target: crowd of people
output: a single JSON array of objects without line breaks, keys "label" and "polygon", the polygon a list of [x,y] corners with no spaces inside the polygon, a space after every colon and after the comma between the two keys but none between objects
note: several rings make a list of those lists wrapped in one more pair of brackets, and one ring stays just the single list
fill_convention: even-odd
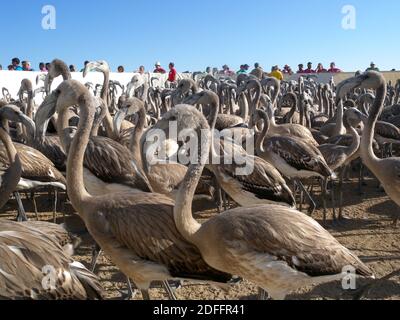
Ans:
[{"label": "crowd of people", "polygon": [[[313,62],[308,62],[306,70],[303,64],[299,64],[297,72],[294,72],[290,66],[286,64],[281,70],[278,65],[273,66],[268,74],[273,77],[283,81],[284,75],[303,74],[335,73],[339,73],[343,71],[336,67],[335,62],[331,62],[329,69],[324,68],[323,63],[318,63],[317,68],[313,69]],[[231,70],[228,65],[222,66],[222,69],[207,67],[206,69],[206,73],[211,74],[216,74],[230,76],[245,74],[249,72],[250,68],[249,64],[242,64],[237,72]],[[9,71],[35,71],[31,66],[30,61],[23,61],[21,62],[19,58],[13,58],[8,68]],[[177,71],[173,62],[169,63],[168,81],[175,82],[177,78]],[[165,74],[168,72],[162,67],[160,62],[156,62],[153,73]],[[51,63],[40,62],[38,68],[39,72],[47,72]],[[371,62],[370,66],[365,70],[367,71],[371,70],[380,71],[374,62]],[[145,74],[145,66],[141,66],[133,72],[143,74]],[[250,72],[251,73],[258,69],[264,71],[259,63],[254,63],[254,70]],[[123,73],[126,71],[123,65],[117,67],[117,73]],[[71,72],[77,72],[76,66],[70,64],[69,68]],[[86,66],[90,61],[85,61],[83,66]],[[0,66],[0,70],[4,70],[1,64]],[[390,71],[396,71],[394,68]],[[84,68],[79,71],[83,72]]]}]

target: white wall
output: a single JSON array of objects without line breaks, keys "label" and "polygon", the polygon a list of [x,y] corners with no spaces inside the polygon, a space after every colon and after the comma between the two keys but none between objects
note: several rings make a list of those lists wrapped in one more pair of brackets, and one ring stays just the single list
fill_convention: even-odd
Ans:
[{"label": "white wall", "polygon": [[[43,87],[43,80],[36,84],[36,78],[40,75],[45,75],[45,73],[37,72],[11,71],[0,71],[0,99],[2,99],[1,90],[4,87],[8,89],[12,97],[17,99],[17,94],[23,79],[28,79],[32,81],[34,91],[37,88]],[[98,72],[91,72],[84,78],[81,72],[76,72],[71,74],[73,79],[79,81],[84,84],[91,81],[94,85],[103,83],[103,74]],[[136,73],[110,73],[110,80],[119,81],[123,85],[127,85],[135,74]],[[156,77],[160,78],[159,83],[160,87],[164,87],[164,84],[168,77],[168,74],[147,74],[147,77]],[[53,81],[52,89],[55,89],[62,81],[62,77],[59,77]],[[38,105],[42,100],[42,95],[40,94],[35,97],[35,101]],[[178,74],[179,79],[192,76],[189,74]]]}]

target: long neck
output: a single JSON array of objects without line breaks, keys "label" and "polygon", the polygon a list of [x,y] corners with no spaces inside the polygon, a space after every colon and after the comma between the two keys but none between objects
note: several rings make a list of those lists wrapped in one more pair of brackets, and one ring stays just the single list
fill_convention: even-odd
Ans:
[{"label": "long neck", "polygon": [[33,92],[31,91],[29,91],[28,94],[27,106],[27,110],[26,115],[31,119],[33,119]]},{"label": "long neck", "polygon": [[101,98],[104,102],[106,106],[106,114],[104,118],[104,124],[106,132],[108,137],[112,139],[116,139],[116,135],[114,131],[113,123],[113,119],[109,111],[108,95],[109,87],[109,73],[110,72],[107,71],[103,72],[104,76],[104,78],[103,85],[101,93]]},{"label": "long neck", "polygon": [[72,141],[68,157],[67,168],[67,183],[68,195],[74,208],[78,211],[80,215],[85,215],[85,202],[92,196],[86,191],[83,179],[83,164],[85,151],[90,137],[91,129],[94,118],[94,101],[88,92],[81,96],[79,105],[80,107],[80,119],[77,131]]},{"label": "long neck", "polygon": [[8,121],[6,118],[3,118],[1,122],[1,125],[4,130],[8,133],[10,132],[10,129]]},{"label": "long neck", "polygon": [[69,126],[69,117],[72,111],[68,108],[66,108],[61,110],[58,114],[57,123],[57,132],[60,138],[60,142],[64,150],[68,155],[70,147],[72,139],[67,131],[67,129]]},{"label": "long neck", "polygon": [[264,126],[262,131],[261,134],[258,135],[256,142],[256,151],[257,155],[262,156],[265,152],[263,145],[265,138],[268,133],[269,129],[269,121],[268,116],[264,113],[262,113],[262,119],[264,123]]},{"label": "long neck", "polygon": [[280,93],[280,85],[278,82],[275,86],[274,84],[274,91],[272,99],[273,107],[276,108],[277,106],[278,97]]},{"label": "long neck", "polygon": [[245,96],[242,96],[242,97],[239,101],[240,114],[243,119],[244,123],[246,123],[248,122],[249,114],[249,107],[247,99],[246,100]]},{"label": "long neck", "polygon": [[209,155],[210,142],[209,131],[205,134],[201,135],[201,130],[196,130],[200,141],[198,151],[199,156],[198,163],[190,165],[184,180],[181,185],[176,199],[176,203],[174,209],[174,217],[177,228],[183,237],[190,242],[196,244],[197,240],[196,234],[202,226],[193,218],[192,211],[192,203],[195,191]]},{"label": "long neck", "polygon": [[300,124],[304,126],[304,116],[305,118],[304,112],[305,114],[304,105],[304,98],[303,93],[300,93],[298,99],[299,116],[300,120]]},{"label": "long neck", "polygon": [[92,137],[96,137],[98,135],[98,131],[100,127],[101,123],[102,123],[107,111],[107,106],[106,108],[105,104],[101,104],[100,109],[101,107],[101,111],[97,118],[95,114],[95,119],[93,123],[91,134]]},{"label": "long neck", "polygon": [[291,111],[290,109],[287,119],[288,117],[288,122],[291,123],[292,121],[292,119],[297,108],[297,106],[298,100],[296,95],[292,93],[289,93],[286,95],[290,96],[293,102],[293,107],[292,105]]},{"label": "long neck", "polygon": [[103,86],[102,87],[101,94],[101,98],[105,103],[108,108],[108,100],[109,84],[110,76],[108,71],[104,71],[106,72],[103,72],[104,76]]},{"label": "long neck", "polygon": [[21,163],[19,157],[10,137],[4,129],[0,127],[0,139],[5,147],[10,165],[2,177],[0,185],[0,208],[2,208],[8,200],[10,195],[16,188],[19,182],[21,176],[22,170]]},{"label": "long neck", "polygon": [[375,130],[376,123],[381,112],[383,107],[384,100],[386,96],[386,86],[384,83],[379,86],[376,93],[376,97],[373,105],[370,110],[370,113],[368,121],[363,131],[361,142],[361,152],[363,160],[367,166],[373,166],[373,164],[379,160],[375,155],[373,149],[373,141]]},{"label": "long neck", "polygon": [[344,122],[345,127],[348,133],[349,132],[351,134],[352,138],[352,143],[347,150],[347,156],[350,157],[359,149],[361,140],[359,135],[355,128],[351,125],[350,124],[347,118],[348,117],[345,117]]},{"label": "long neck", "polygon": [[344,125],[343,122],[343,103],[341,102],[339,102],[337,115],[336,116],[336,123],[334,135],[335,136],[342,134]]},{"label": "long neck", "polygon": [[140,143],[146,122],[146,112],[144,106],[145,105],[141,105],[139,109],[138,114],[139,117],[138,122],[131,137],[129,148],[132,153],[134,158],[137,163],[138,166],[143,170],[144,170],[142,158],[141,153]]},{"label": "long neck", "polygon": [[255,95],[254,99],[251,99],[250,89],[249,92],[251,104],[250,124],[249,124],[251,129],[254,125],[255,125],[254,120],[255,113],[259,105],[261,97],[261,86],[259,83],[255,83],[257,84],[254,86],[255,91]]}]

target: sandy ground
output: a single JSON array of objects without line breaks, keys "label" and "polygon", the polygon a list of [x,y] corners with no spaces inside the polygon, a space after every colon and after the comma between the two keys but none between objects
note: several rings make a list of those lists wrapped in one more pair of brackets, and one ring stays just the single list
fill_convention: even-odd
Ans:
[{"label": "sandy ground", "polygon": [[[364,188],[364,194],[360,195],[357,189],[357,180],[347,181],[344,186],[344,199],[345,213],[352,219],[339,226],[329,223],[324,226],[345,246],[356,253],[375,272],[377,279],[400,269],[400,228],[395,228],[392,224],[392,214],[400,210],[378,187],[375,179],[366,179],[367,184]],[[178,299],[191,299],[195,300],[208,299],[226,300],[224,299],[241,300],[256,299],[257,286],[245,281],[233,287],[227,292],[206,284],[185,282],[176,292]],[[75,259],[88,265],[91,258],[92,242],[90,237],[85,232],[84,227],[80,220],[74,213],[73,209],[65,200],[65,195],[60,195],[58,211],[63,213],[57,213],[57,222],[67,222],[70,229],[82,238],[82,243],[76,252]],[[97,272],[106,291],[106,299],[122,299],[126,293],[127,288],[124,277],[106,256],[100,256]],[[342,290],[340,281],[316,287],[307,288],[290,295],[287,299],[352,299],[354,292]],[[400,300],[400,277],[396,277],[388,281],[380,282],[366,295],[366,299]],[[37,200],[40,220],[52,221],[52,198],[46,193],[41,193]],[[194,204],[197,210],[196,217],[201,220],[211,217],[217,213],[211,204],[203,202]],[[0,219],[14,219],[16,214],[15,200],[12,199],[0,213]],[[152,299],[167,299],[166,293],[156,283],[150,293]],[[34,210],[31,200],[23,200],[30,219],[35,219]],[[321,222],[322,217],[322,210],[318,208],[312,216]],[[362,285],[370,282],[370,280],[359,280],[357,284]],[[139,292],[134,299],[143,299]],[[314,198],[320,203],[318,195]],[[329,209],[329,220],[331,213]]]}]

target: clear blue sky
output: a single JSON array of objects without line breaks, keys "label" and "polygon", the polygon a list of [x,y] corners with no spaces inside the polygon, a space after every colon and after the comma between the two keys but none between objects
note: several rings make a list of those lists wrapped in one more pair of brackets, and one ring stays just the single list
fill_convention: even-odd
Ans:
[{"label": "clear blue sky", "polygon": [[[0,50],[0,62],[5,69],[13,56],[31,61],[35,69],[40,61],[48,62],[57,57],[81,69],[83,60],[106,59],[114,70],[120,63],[130,72],[142,64],[149,70],[158,59],[166,68],[169,61],[175,61],[178,71],[192,70],[203,70],[206,66],[219,67],[226,63],[236,70],[240,64],[259,62],[268,69],[275,64],[282,66],[287,63],[295,69],[298,63],[321,62],[326,66],[332,61],[336,61],[338,67],[351,71],[366,68],[372,60],[383,70],[400,69],[398,27],[400,15],[400,1],[396,0],[292,0],[288,1],[264,0],[167,0],[72,0],[68,1],[54,0],[13,0],[0,2],[2,14],[0,21],[2,44]],[[57,14],[57,29],[48,31],[41,29],[42,7],[49,4],[55,6]],[[355,30],[343,30],[341,24],[343,16],[342,6],[352,4],[357,9],[357,24]]]}]

